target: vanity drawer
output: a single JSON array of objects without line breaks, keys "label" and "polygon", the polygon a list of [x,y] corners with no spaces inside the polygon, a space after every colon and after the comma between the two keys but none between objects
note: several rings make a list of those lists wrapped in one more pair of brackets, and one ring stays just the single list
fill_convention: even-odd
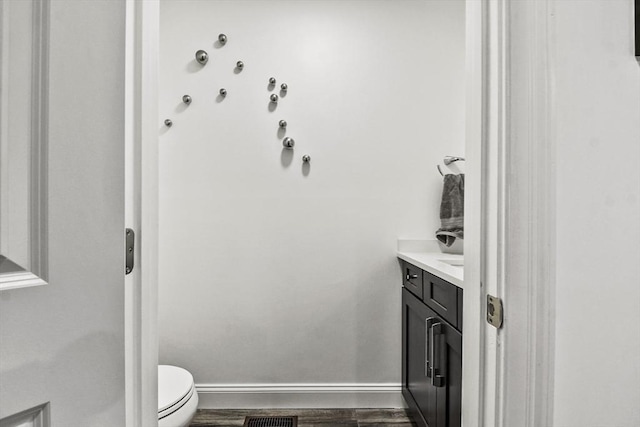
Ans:
[{"label": "vanity drawer", "polygon": [[403,283],[404,287],[408,289],[412,293],[422,300],[423,297],[423,271],[419,268],[412,265],[402,260]]},{"label": "vanity drawer", "polygon": [[423,274],[423,301],[432,309],[455,327],[460,328],[462,321],[459,325],[458,312],[458,288],[454,285],[425,271]]}]

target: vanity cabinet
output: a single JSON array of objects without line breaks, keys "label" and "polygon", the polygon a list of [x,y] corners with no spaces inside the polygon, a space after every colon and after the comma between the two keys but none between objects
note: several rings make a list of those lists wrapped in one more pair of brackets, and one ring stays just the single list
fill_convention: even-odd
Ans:
[{"label": "vanity cabinet", "polygon": [[[462,347],[461,309],[462,290],[440,278],[403,261],[404,286],[402,290],[402,392],[415,422],[422,427],[461,427]],[[406,286],[409,279],[413,282]],[[407,275],[407,269],[413,273]]]}]

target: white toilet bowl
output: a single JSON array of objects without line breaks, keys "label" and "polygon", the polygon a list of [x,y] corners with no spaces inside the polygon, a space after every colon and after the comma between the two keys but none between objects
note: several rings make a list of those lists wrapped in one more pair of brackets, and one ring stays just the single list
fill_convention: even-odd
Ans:
[{"label": "white toilet bowl", "polygon": [[198,401],[198,396],[192,375],[183,368],[167,365],[158,365],[158,411],[159,427],[188,427],[191,420],[196,412]]}]

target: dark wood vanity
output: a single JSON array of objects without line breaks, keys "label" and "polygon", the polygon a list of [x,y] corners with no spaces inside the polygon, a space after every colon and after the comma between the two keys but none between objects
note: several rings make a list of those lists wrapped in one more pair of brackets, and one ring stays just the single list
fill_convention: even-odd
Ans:
[{"label": "dark wood vanity", "polygon": [[462,348],[462,309],[463,293],[462,289],[444,280],[405,261],[400,260],[403,276],[402,303],[402,394],[409,407],[409,411],[416,423],[422,427],[461,427]]}]

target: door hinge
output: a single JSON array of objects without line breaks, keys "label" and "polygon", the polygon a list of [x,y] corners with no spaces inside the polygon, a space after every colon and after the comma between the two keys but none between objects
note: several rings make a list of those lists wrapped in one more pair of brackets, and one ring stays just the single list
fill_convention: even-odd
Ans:
[{"label": "door hinge", "polygon": [[500,328],[503,324],[503,303],[501,299],[487,294],[487,311],[486,309],[487,322],[496,328]]},{"label": "door hinge", "polygon": [[126,237],[125,242],[125,261],[126,259],[125,268],[125,274],[127,275],[131,273],[134,267],[134,255],[135,235],[134,231],[130,228],[126,228],[126,234],[125,232]]}]

